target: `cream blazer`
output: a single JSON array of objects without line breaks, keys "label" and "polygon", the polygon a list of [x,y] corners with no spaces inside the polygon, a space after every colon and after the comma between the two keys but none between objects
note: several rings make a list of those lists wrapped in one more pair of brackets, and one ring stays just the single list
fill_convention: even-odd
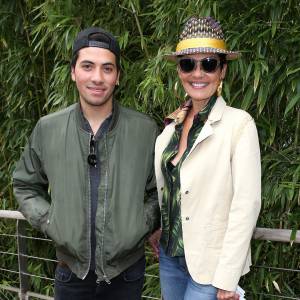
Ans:
[{"label": "cream blazer", "polygon": [[[252,118],[247,112],[227,106],[223,98],[219,96],[191,150],[182,164],[180,172],[181,190],[181,211],[183,238],[186,262],[190,274],[194,281],[203,284],[211,284],[218,288],[231,291],[235,291],[241,275],[247,273],[251,264],[250,242],[257,220],[261,203],[261,172],[259,143],[256,127]],[[157,138],[155,150],[155,167],[160,206],[164,184],[164,178],[161,171],[161,161],[162,153],[168,144],[175,128],[174,122],[167,126]]]}]

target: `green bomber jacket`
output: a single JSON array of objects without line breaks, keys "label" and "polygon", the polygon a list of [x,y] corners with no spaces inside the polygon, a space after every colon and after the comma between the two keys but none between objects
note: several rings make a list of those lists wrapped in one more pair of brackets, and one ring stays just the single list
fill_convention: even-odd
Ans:
[{"label": "green bomber jacket", "polygon": [[[91,220],[90,213],[91,209],[89,167],[87,160],[89,152],[91,134],[84,130],[82,120],[80,105],[76,103],[61,111],[42,117],[35,127],[13,174],[14,193],[19,205],[20,210],[32,226],[40,230],[48,236],[55,242],[57,258],[66,262],[72,271],[80,278],[84,279],[89,270],[91,257]],[[112,121],[109,131],[97,142],[100,164],[100,183],[98,189],[98,200],[96,218],[96,273],[99,281],[108,280],[116,276],[138,260],[144,253],[144,245],[145,237],[159,226],[160,219],[154,171],[154,146],[158,131],[156,124],[152,119],[141,113],[119,106],[115,100]]]}]

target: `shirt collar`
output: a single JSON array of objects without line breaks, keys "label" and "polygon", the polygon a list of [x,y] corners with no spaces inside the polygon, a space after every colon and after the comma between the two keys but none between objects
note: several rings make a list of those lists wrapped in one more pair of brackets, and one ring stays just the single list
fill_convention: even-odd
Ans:
[{"label": "shirt collar", "polygon": [[[176,125],[182,124],[189,110],[191,109],[192,105],[192,101],[193,100],[189,99],[185,102],[177,109],[165,118],[164,122],[166,126],[167,125],[174,121],[175,121]],[[194,120],[197,119],[201,121],[205,121],[208,117],[208,116],[215,104],[217,99],[217,96],[213,95],[210,99],[205,107],[196,115],[195,116]]]},{"label": "shirt collar", "polygon": [[[112,113],[109,117],[111,118],[109,123],[108,130],[109,132],[113,130],[118,122],[120,110],[119,105],[117,100],[113,100],[113,104]],[[81,109],[80,101],[79,103],[78,101],[76,108],[76,120],[80,123],[78,123],[81,128],[85,130],[87,130],[86,127],[86,123],[85,118]]]}]

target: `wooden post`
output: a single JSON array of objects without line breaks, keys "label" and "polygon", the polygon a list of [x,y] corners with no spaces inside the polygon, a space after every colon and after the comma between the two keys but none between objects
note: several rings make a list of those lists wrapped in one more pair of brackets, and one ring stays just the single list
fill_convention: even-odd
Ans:
[{"label": "wooden post", "polygon": [[23,274],[28,272],[27,271],[27,258],[21,255],[23,254],[27,255],[26,240],[20,236],[26,236],[26,222],[22,220],[17,220],[17,238],[18,254],[19,276],[20,286],[20,290],[19,299],[22,300],[26,300],[28,299],[27,294],[28,289],[29,291],[29,279],[28,275]]}]

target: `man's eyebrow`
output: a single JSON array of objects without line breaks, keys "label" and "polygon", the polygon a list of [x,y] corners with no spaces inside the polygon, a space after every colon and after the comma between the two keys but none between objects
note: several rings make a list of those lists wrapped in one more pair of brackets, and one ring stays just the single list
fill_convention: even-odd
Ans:
[{"label": "man's eyebrow", "polygon": [[81,64],[94,64],[94,62],[88,60],[84,60],[79,63]]},{"label": "man's eyebrow", "polygon": [[[84,60],[79,63],[81,64],[96,64],[92,61],[86,60]],[[116,65],[112,62],[108,61],[109,62],[105,62],[101,64],[106,66],[109,65],[114,66]]]},{"label": "man's eyebrow", "polygon": [[105,62],[107,63],[103,63],[103,65],[110,65],[115,66],[115,64],[111,62]]}]

